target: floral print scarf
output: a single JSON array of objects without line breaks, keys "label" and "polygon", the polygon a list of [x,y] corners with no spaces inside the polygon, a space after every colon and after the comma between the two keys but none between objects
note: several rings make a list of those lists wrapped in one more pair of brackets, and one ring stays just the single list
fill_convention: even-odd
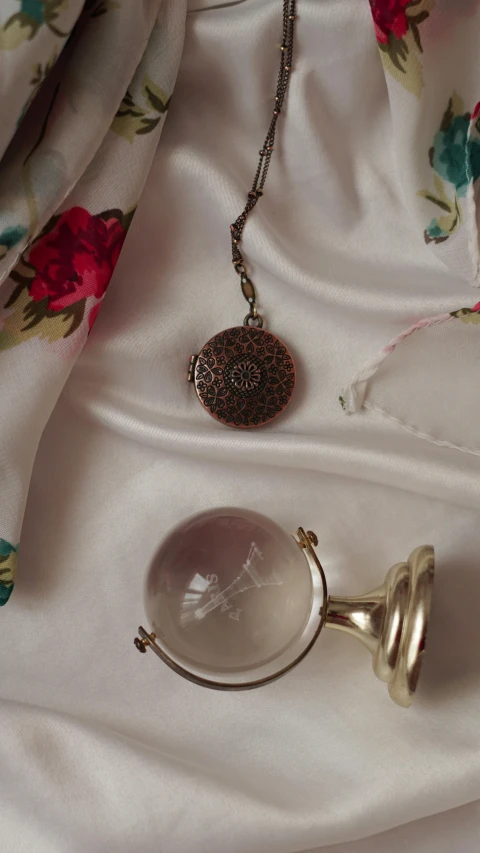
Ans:
[{"label": "floral print scarf", "polygon": [[[480,286],[479,222],[478,201],[480,170],[480,87],[474,58],[480,32],[480,0],[370,0],[376,39],[385,74],[395,138],[395,156],[402,179],[403,202],[410,218],[412,240],[422,236],[426,247],[450,270],[452,283],[464,281],[476,289]],[[355,374],[339,398],[344,410],[351,415],[367,408],[387,418],[411,434],[436,445],[479,456],[480,448],[476,426],[469,412],[469,402],[477,384],[476,369],[480,355],[480,302],[477,295],[447,311],[440,301],[438,313],[430,317],[409,318],[410,324],[396,335]]]},{"label": "floral print scarf", "polygon": [[169,104],[182,51],[186,9],[184,0],[31,0],[4,0],[0,6],[0,49],[2,121],[0,125],[0,419],[2,497],[0,501],[0,606],[8,601],[14,584],[22,519],[33,463],[40,436],[61,390],[97,316],[111,278],[151,164]]}]

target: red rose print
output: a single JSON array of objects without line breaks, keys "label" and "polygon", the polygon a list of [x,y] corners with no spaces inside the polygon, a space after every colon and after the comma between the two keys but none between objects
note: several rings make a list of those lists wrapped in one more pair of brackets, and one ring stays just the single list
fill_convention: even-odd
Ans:
[{"label": "red rose print", "polygon": [[477,303],[477,304],[473,306],[472,311],[473,312],[480,312],[480,302]]},{"label": "red rose print", "polygon": [[52,311],[60,311],[77,302],[93,295],[100,299],[105,293],[120,253],[127,232],[116,218],[105,220],[98,216],[93,216],[81,207],[75,207],[62,213],[52,230],[41,238],[33,246],[28,257],[29,263],[36,269],[36,274],[29,288],[29,294],[36,303],[48,297],[48,309]]},{"label": "red rose print", "polygon": [[370,0],[376,35],[378,42],[387,44],[391,33],[398,39],[400,39],[407,33],[408,23],[405,11],[411,0]]}]

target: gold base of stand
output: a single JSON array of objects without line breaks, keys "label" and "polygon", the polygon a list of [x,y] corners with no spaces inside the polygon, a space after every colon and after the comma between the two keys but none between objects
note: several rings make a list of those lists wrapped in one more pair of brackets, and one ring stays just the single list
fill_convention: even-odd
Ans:
[{"label": "gold base of stand", "polygon": [[376,590],[363,596],[344,598],[329,596],[327,606],[326,627],[346,632],[357,639],[369,650],[373,657],[373,668],[377,677],[388,684],[389,693],[394,702],[403,707],[410,707],[418,681],[425,644],[431,601],[434,573],[434,549],[430,546],[420,546],[413,551],[407,561],[393,566],[387,574],[384,584]]}]

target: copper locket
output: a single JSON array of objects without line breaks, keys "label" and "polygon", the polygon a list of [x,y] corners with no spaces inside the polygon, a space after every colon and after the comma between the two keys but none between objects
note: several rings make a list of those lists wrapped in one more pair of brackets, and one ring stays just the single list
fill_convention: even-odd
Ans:
[{"label": "copper locket", "polygon": [[295,385],[295,368],[293,359],[288,349],[282,341],[270,332],[258,327],[244,325],[227,329],[217,334],[206,343],[198,354],[191,356],[187,380],[194,383],[198,399],[210,415],[225,425],[240,428],[252,428],[266,424],[281,414],[290,401]]}]

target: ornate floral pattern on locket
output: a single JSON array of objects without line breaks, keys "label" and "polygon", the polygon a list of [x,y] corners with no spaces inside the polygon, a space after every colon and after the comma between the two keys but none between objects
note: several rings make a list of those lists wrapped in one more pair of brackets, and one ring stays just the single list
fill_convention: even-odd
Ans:
[{"label": "ornate floral pattern on locket", "polygon": [[290,401],[295,383],[295,369],[292,358],[285,345],[274,335],[258,328],[245,326],[228,329],[214,336],[200,352],[195,367],[195,385],[200,400],[213,417],[226,424],[241,427],[250,427],[266,424],[280,413]]}]

